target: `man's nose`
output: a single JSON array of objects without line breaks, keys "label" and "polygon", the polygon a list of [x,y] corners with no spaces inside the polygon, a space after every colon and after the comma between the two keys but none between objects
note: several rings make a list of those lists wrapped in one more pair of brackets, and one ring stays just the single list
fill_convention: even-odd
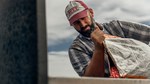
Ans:
[{"label": "man's nose", "polygon": [[85,27],[86,25],[85,21],[81,19],[79,19],[80,25],[80,27]]}]

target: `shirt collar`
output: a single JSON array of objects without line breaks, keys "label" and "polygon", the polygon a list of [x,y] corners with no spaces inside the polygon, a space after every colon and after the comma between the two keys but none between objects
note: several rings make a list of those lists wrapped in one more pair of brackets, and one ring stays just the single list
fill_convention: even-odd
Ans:
[{"label": "shirt collar", "polygon": [[86,37],[81,34],[79,34],[79,37],[84,39],[91,40],[91,38],[90,37]]}]

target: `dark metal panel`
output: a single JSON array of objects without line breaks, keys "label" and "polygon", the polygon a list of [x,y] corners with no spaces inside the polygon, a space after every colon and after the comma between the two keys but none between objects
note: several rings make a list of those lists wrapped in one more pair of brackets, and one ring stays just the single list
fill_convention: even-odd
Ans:
[{"label": "dark metal panel", "polygon": [[[40,28],[42,27],[37,27],[39,26],[37,22],[39,22],[37,18],[37,0],[0,0],[0,84],[37,84],[39,79],[39,70],[37,69],[41,68],[38,64],[40,64],[38,59],[40,55],[39,56],[40,49],[38,39],[42,37],[37,37],[41,34],[37,31],[42,29]],[[46,50],[44,51],[41,53],[46,53]],[[46,70],[46,68],[47,67],[42,67],[45,68],[44,70]],[[46,47],[46,45],[44,47],[42,48],[47,48]],[[40,44],[44,44],[45,40],[44,42]],[[44,35],[45,38],[42,39],[46,40]],[[45,57],[47,56],[43,56],[43,58]],[[45,32],[47,31],[42,30]]]}]

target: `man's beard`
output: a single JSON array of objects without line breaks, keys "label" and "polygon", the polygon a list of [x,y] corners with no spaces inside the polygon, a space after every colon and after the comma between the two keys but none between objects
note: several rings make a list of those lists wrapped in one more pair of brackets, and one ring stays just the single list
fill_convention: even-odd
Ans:
[{"label": "man's beard", "polygon": [[[92,33],[92,29],[90,25],[88,25],[84,27],[79,28],[82,29],[77,31],[82,35],[86,37],[90,37],[91,33]],[[88,26],[90,29],[86,30],[85,30]]]},{"label": "man's beard", "polygon": [[[85,37],[90,37],[91,34],[94,31],[96,23],[94,22],[93,18],[91,21],[92,21],[92,24],[91,25],[86,25],[85,27],[82,27],[80,29],[82,29],[80,31],[78,30],[79,33],[82,34],[83,36],[85,36]],[[89,27],[91,29],[85,30],[87,28]],[[85,30],[85,31],[84,30]]]},{"label": "man's beard", "polygon": [[[95,27],[96,24],[94,19],[90,16],[89,18],[91,19],[92,24],[90,25],[86,25],[85,27],[81,27],[80,30],[77,30],[80,34],[86,37],[89,37],[90,38],[91,33],[94,31]],[[88,30],[84,30],[87,28],[89,27],[89,29]]]}]

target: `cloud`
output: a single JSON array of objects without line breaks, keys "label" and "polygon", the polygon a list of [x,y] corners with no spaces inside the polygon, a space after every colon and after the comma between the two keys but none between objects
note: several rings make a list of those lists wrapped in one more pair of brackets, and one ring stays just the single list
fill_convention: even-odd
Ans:
[{"label": "cloud", "polygon": [[[144,23],[148,23],[149,20],[150,22],[150,5],[149,7],[150,1],[148,0],[111,0],[84,0],[90,7],[94,9],[95,17],[94,17],[97,22],[106,22],[115,19],[131,21],[134,21]],[[57,46],[61,44],[66,45],[70,45],[73,39],[78,35],[76,31],[75,31],[73,27],[70,27],[64,11],[67,4],[68,4],[69,0],[59,0],[61,1],[55,0],[47,0],[46,3],[46,15],[47,23],[47,30],[48,46],[51,47],[56,45]],[[57,48],[61,48],[63,46],[61,46]],[[51,50],[53,50],[52,48]],[[56,50],[55,48],[54,50]],[[68,44],[65,44],[66,43]]]},{"label": "cloud", "polygon": [[48,76],[51,77],[55,76],[56,78],[56,76],[63,77],[79,77],[75,71],[74,70],[69,60],[69,56],[68,58],[66,51],[62,51],[60,52],[49,52],[48,57],[48,67],[49,65],[48,70]]},{"label": "cloud", "polygon": [[149,7],[150,1],[146,0],[114,0],[116,1],[112,0],[107,0],[103,1],[91,0],[93,1],[88,2],[92,4],[89,4],[93,6],[94,5],[93,9],[95,10],[95,15],[96,17],[94,18],[101,22],[104,22],[109,21],[113,19],[117,19],[128,20],[133,21],[140,22],[144,20],[150,20],[150,16],[149,18],[150,14],[149,12],[150,10],[150,5]]},{"label": "cloud", "polygon": [[[71,38],[75,38],[77,35],[76,31],[71,27],[70,26],[67,19],[65,15],[65,8],[68,3],[68,0],[60,0],[62,1],[56,0],[46,0],[46,11],[47,27],[47,34],[48,46],[51,47],[51,51],[54,47],[52,47],[56,45],[57,46],[60,45],[60,47],[58,47],[58,48],[63,47],[59,44],[61,44],[68,42],[72,42],[70,41],[74,39]],[[55,51],[56,49],[56,48],[54,49]],[[66,45],[65,43],[64,45]],[[61,49],[57,49],[59,50]]]},{"label": "cloud", "polygon": [[57,0],[46,0],[46,14],[47,22],[48,24],[46,25],[51,26],[55,26],[61,24],[66,24],[67,21],[64,10],[65,10],[65,6],[67,5],[68,1],[69,0],[59,0],[61,1]]},{"label": "cloud", "polygon": [[65,51],[61,51],[59,52],[51,51],[53,52],[48,52],[48,55],[58,55],[56,56],[61,55],[65,55],[69,54]]}]

